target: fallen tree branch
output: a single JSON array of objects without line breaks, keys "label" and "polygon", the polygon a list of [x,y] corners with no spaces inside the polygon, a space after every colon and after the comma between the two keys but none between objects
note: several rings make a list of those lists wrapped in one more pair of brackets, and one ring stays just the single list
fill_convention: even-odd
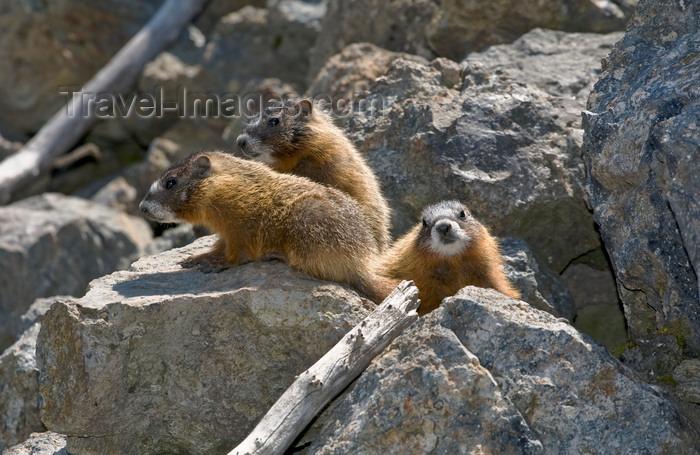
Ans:
[{"label": "fallen tree branch", "polygon": [[167,0],[149,21],[83,88],[81,92],[74,93],[70,101],[47,122],[34,137],[17,152],[0,163],[0,204],[8,204],[12,199],[14,194],[31,180],[48,171],[56,158],[67,151],[86,133],[96,120],[94,109],[87,109],[90,102],[100,93],[120,93],[132,86],[146,64],[150,61],[163,49],[176,40],[180,32],[203,7],[209,0]]},{"label": "fallen tree branch", "polygon": [[336,396],[367,368],[373,358],[383,351],[400,333],[417,319],[418,291],[412,282],[404,281],[366,318],[343,337],[338,343],[310,368],[301,374],[270,409],[247,438],[227,455],[263,455],[282,454],[325,405]]}]

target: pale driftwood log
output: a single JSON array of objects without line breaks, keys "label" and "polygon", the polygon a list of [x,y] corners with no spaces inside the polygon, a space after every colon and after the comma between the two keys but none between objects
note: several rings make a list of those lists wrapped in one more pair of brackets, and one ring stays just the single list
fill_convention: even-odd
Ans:
[{"label": "pale driftwood log", "polygon": [[94,111],[88,116],[87,103],[99,93],[119,94],[128,89],[133,85],[146,63],[150,61],[163,49],[176,40],[181,31],[203,7],[209,0],[167,0],[143,28],[85,85],[80,93],[75,94],[67,104],[49,120],[31,140],[17,152],[0,163],[0,204],[6,204],[11,201],[14,193],[28,182],[49,170],[54,159],[71,148],[89,129],[94,123],[96,119]]},{"label": "pale driftwood log", "polygon": [[418,318],[416,311],[419,304],[417,288],[410,282],[404,281],[366,318],[349,332],[315,364],[299,376],[270,409],[247,438],[227,455],[263,455],[282,454],[302,431],[325,406],[367,368],[373,358],[383,351],[397,336]]}]

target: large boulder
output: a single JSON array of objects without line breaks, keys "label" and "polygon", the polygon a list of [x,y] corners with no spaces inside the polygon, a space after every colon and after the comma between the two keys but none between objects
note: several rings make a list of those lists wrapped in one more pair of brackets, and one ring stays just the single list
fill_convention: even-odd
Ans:
[{"label": "large boulder", "polygon": [[678,2],[667,0],[643,0],[625,36],[604,62],[605,71],[588,100],[588,111],[584,114],[585,138],[585,158],[590,198],[605,246],[614,267],[618,287],[633,345],[625,355],[627,360],[650,378],[667,377],[683,358],[700,356],[700,298],[698,282],[700,267],[700,162],[697,155],[700,144],[700,90],[700,5],[696,2]]},{"label": "large boulder", "polygon": [[19,332],[20,318],[36,298],[61,294],[82,295],[89,281],[112,271],[125,268],[143,253],[152,237],[151,230],[145,221],[79,198],[53,194],[44,194],[0,208],[0,305],[0,350],[14,341]]},{"label": "large boulder", "polygon": [[215,274],[204,274],[195,269],[183,269],[178,262],[191,254],[212,247],[214,238],[206,237],[189,246],[139,260],[127,271],[117,272],[92,282],[88,293],[76,302],[56,303],[44,317],[37,345],[43,422],[49,430],[67,435],[67,451],[74,455],[91,454],[150,454],[173,453],[202,454],[226,453],[248,434],[259,419],[300,372],[309,367],[370,312],[374,305],[341,285],[315,280],[280,263],[254,263]]},{"label": "large boulder", "polygon": [[[528,71],[516,71],[497,57],[473,56],[460,67],[450,60],[438,59],[429,64],[398,58],[391,63],[389,71],[370,87],[364,106],[342,119],[341,123],[378,174],[382,188],[394,211],[393,234],[400,235],[417,222],[423,207],[443,199],[459,199],[466,203],[477,217],[500,236],[512,236],[524,239],[547,266],[559,274],[574,259],[600,247],[600,239],[587,206],[583,189],[584,175],[581,157],[581,130],[580,114],[585,98],[578,92],[597,76],[599,60],[620,37],[619,33],[605,36],[578,35],[578,39],[589,44],[574,53],[566,52],[564,44],[573,39],[557,32],[534,31],[513,47],[520,55],[520,66],[531,65]],[[545,60],[550,68],[577,65],[580,75],[567,77],[559,94],[548,93],[550,83],[540,75],[529,77]],[[500,55],[494,49],[488,55]]]},{"label": "large boulder", "polygon": [[478,448],[478,453],[551,454],[574,453],[660,453],[699,454],[700,438],[697,428],[659,391],[643,383],[602,347],[569,325],[523,303],[508,299],[492,290],[468,287],[443,303],[442,307],[421,319],[398,338],[363,373],[355,384],[320,416],[308,435],[302,438],[306,454],[344,454],[467,453]]},{"label": "large boulder", "polygon": [[439,56],[459,61],[470,52],[481,50],[489,45],[511,42],[533,28],[542,27],[573,32],[586,32],[605,33],[617,30],[623,30],[630,11],[628,6],[619,7],[623,2],[603,2],[591,0],[528,0],[518,2],[516,7],[511,1],[405,0],[388,2],[380,0],[329,0],[321,31],[312,56],[310,77],[313,78],[328,59],[351,43],[369,42],[392,51],[405,52],[431,58]]}]

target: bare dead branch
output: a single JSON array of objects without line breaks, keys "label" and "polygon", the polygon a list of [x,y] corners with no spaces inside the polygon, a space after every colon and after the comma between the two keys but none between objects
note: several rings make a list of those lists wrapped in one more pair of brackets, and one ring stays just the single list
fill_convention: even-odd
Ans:
[{"label": "bare dead branch", "polygon": [[81,92],[76,95],[42,127],[40,131],[17,152],[0,162],[0,204],[6,204],[10,202],[17,191],[34,179],[48,171],[56,158],[67,151],[86,133],[96,120],[95,112],[86,109],[90,99],[101,93],[120,93],[130,88],[134,83],[145,65],[150,61],[163,49],[176,40],[180,32],[203,7],[209,0],[167,0],[149,21],[83,88]]},{"label": "bare dead branch", "polygon": [[349,332],[329,351],[311,367],[300,375],[271,408],[247,438],[227,455],[263,455],[282,454],[294,440],[330,400],[336,396],[367,368],[371,361],[411,324],[417,319],[418,291],[412,282],[404,281],[371,314]]}]

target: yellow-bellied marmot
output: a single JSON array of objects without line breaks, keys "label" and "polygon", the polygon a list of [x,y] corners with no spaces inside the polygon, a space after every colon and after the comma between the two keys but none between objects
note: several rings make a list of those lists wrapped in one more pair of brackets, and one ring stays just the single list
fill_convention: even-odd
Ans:
[{"label": "yellow-bellied marmot", "polygon": [[335,125],[329,116],[307,99],[293,99],[278,103],[262,110],[257,117],[246,126],[242,134],[238,136],[237,142],[244,156],[267,164],[279,172],[295,174],[336,188],[353,197],[362,207],[379,249],[383,250],[389,245],[390,212],[375,175],[343,131]]},{"label": "yellow-bellied marmot", "polygon": [[503,263],[496,240],[491,236],[487,229],[472,216],[464,205],[456,201],[444,201],[428,207],[423,211],[422,221],[394,243],[381,257],[379,269],[381,274],[388,278],[402,280],[413,280],[418,288],[421,302],[418,313],[423,315],[437,308],[445,297],[452,296],[461,288],[470,285],[494,289],[512,298],[520,299],[520,292],[513,288],[501,268]]},{"label": "yellow-bellied marmot", "polygon": [[152,186],[140,205],[140,209],[147,217],[160,222],[186,222],[205,225],[220,236],[212,251],[191,257],[182,263],[186,267],[198,265],[205,271],[217,271],[230,266],[272,257],[284,260],[290,265],[317,278],[349,284],[359,290],[376,303],[380,303],[393,290],[395,283],[391,280],[376,276],[371,268],[377,261],[372,233],[360,207],[353,199],[340,191],[297,176],[281,174],[260,163],[241,159],[219,152],[196,153],[167,170]]}]

